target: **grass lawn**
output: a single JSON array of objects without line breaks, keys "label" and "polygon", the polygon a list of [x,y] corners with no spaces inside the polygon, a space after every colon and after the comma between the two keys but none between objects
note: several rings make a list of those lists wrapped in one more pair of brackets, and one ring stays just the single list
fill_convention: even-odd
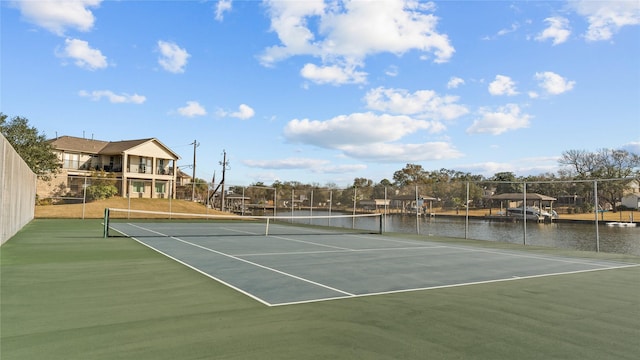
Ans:
[{"label": "grass lawn", "polygon": [[[640,267],[636,267],[441,289],[277,307],[267,307],[223,285],[126,238],[102,238],[101,220],[57,219],[36,219],[0,248],[0,356],[2,360],[27,359],[446,359],[636,359],[640,353]],[[491,246],[640,263],[639,257],[523,247],[516,245],[463,241],[478,246]]]}]

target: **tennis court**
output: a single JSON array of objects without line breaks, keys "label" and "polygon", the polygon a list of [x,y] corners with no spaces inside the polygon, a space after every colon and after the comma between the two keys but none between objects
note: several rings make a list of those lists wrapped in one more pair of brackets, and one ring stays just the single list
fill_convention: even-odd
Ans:
[{"label": "tennis court", "polygon": [[514,250],[490,249],[400,238],[389,235],[360,233],[276,224],[268,224],[268,236],[264,224],[232,221],[211,223],[193,222],[125,222],[109,222],[110,228],[151,248],[268,306],[275,306],[450,287],[622,268],[638,265],[620,262],[549,255],[540,255]]}]

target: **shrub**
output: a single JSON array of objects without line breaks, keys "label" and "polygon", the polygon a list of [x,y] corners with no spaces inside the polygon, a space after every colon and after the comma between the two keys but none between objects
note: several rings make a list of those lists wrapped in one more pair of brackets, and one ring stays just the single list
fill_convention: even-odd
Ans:
[{"label": "shrub", "polygon": [[112,197],[116,195],[118,191],[117,187],[113,185],[91,185],[86,188],[86,195],[88,200],[98,200],[107,199]]}]

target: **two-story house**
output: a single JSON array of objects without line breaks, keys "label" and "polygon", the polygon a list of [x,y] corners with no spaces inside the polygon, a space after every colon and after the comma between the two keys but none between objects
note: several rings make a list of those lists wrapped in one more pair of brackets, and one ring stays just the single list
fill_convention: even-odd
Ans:
[{"label": "two-story house", "polygon": [[92,175],[102,172],[113,177],[120,196],[126,197],[157,198],[166,198],[175,194],[178,155],[158,140],[154,138],[118,141],[113,142],[66,136],[61,136],[49,141],[60,162],[61,171],[49,181],[39,181],[37,191],[39,198],[49,198],[69,194],[82,196],[82,191],[85,186],[91,185]]}]

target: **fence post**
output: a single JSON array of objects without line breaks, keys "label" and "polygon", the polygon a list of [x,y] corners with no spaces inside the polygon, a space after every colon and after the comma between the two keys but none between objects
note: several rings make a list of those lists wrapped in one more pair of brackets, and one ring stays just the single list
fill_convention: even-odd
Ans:
[{"label": "fence post", "polygon": [[523,182],[523,231],[523,245],[526,245],[526,235],[527,225],[526,227],[527,221],[526,215],[527,199],[526,195],[527,191],[527,186],[526,182],[527,181]]},{"label": "fence post", "polygon": [[469,218],[469,202],[470,184],[468,180],[466,183],[466,204],[465,229],[465,239],[468,239]]},{"label": "fence post", "polygon": [[599,232],[598,211],[598,203],[597,184],[597,180],[594,180],[594,203],[595,201],[594,208],[595,219],[596,239],[596,252],[599,252],[600,245],[599,244]]}]

